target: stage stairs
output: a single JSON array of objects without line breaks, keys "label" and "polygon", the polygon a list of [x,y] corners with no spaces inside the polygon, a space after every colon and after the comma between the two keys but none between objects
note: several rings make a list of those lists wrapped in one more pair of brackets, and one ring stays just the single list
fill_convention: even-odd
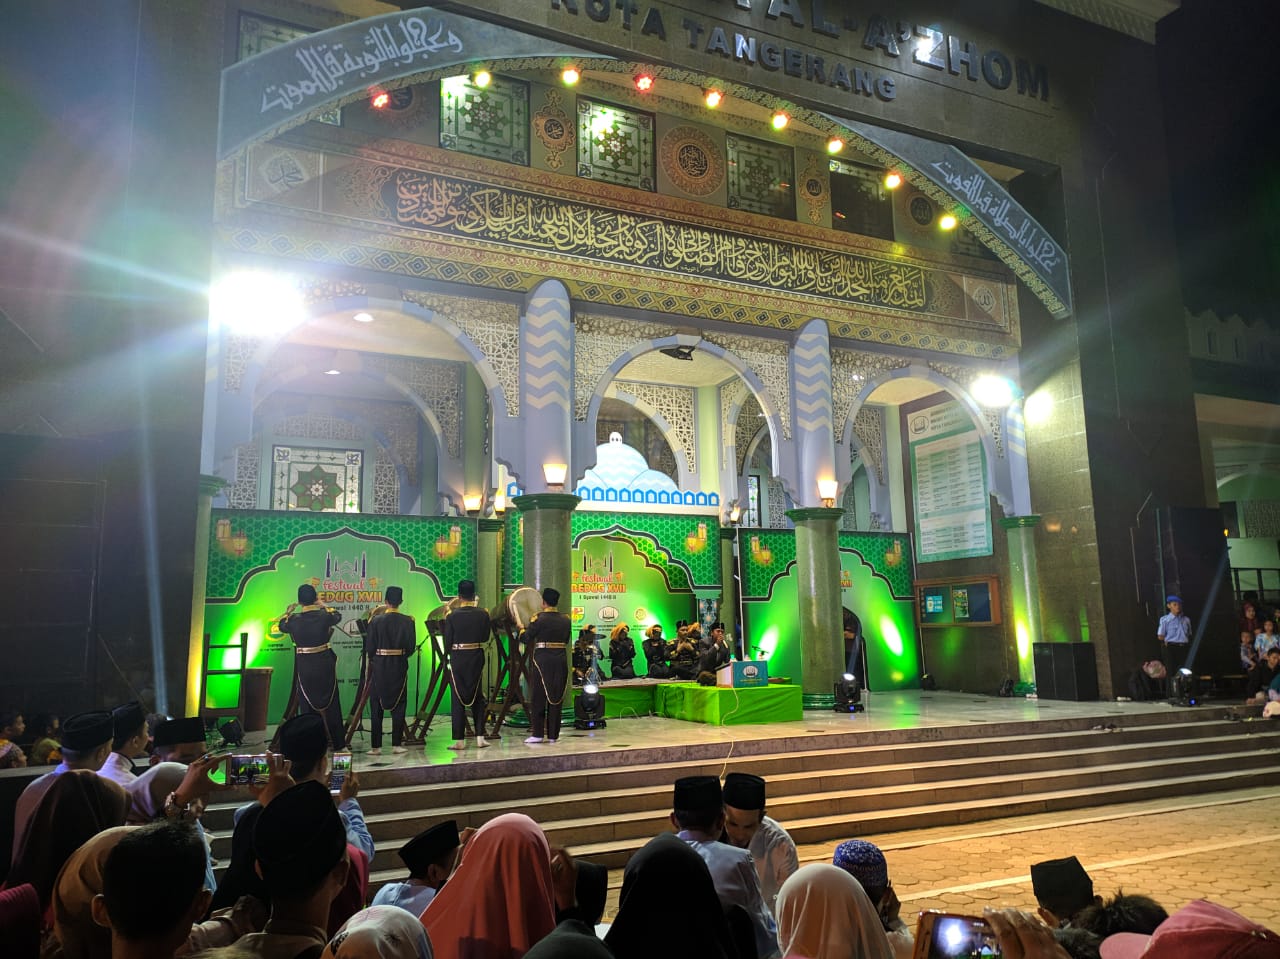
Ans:
[{"label": "stage stairs", "polygon": [[[567,753],[544,745],[512,759],[362,770],[361,802],[377,847],[370,878],[374,886],[404,875],[396,850],[415,833],[444,818],[475,827],[506,811],[524,812],[543,825],[553,843],[618,870],[650,838],[668,828],[672,783],[681,776],[741,771],[759,774],[768,780],[769,812],[802,844],[1035,813],[1280,784],[1280,722],[1259,720],[1255,708],[1211,706],[1122,716],[986,723],[768,738],[741,726],[739,741]],[[238,802],[211,804],[203,820],[214,837],[214,854],[224,865],[230,854],[231,814]],[[616,742],[644,737],[626,730],[640,719],[611,722],[606,734]]]}]

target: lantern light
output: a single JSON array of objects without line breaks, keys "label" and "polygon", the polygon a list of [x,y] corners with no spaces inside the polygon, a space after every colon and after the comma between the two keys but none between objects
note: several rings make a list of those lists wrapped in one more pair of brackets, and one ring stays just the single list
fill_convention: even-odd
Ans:
[{"label": "lantern light", "polygon": [[827,147],[827,151],[833,155],[842,151],[845,145],[843,139],[838,136],[833,136],[828,140]]},{"label": "lantern light", "polygon": [[391,100],[390,94],[384,90],[375,90],[371,92],[370,101],[370,106],[375,109],[380,110],[387,108],[390,104]]},{"label": "lantern light", "polygon": [[782,131],[789,123],[790,119],[789,115],[783,110],[778,110],[772,115],[771,124],[774,130]]},{"label": "lantern light", "polygon": [[957,217],[954,214],[948,213],[939,218],[938,224],[940,229],[944,231],[949,231],[955,229],[959,222]]},{"label": "lantern light", "polygon": [[575,66],[571,65],[563,68],[561,75],[562,82],[567,86],[573,86],[577,84],[581,77],[580,70]]},{"label": "lantern light", "polygon": [[721,105],[725,95],[719,90],[714,88],[704,89],[704,102],[707,107],[713,109]]},{"label": "lantern light", "polygon": [[634,83],[637,91],[644,93],[649,92],[653,87],[655,81],[653,75],[648,73],[639,73],[634,78]]},{"label": "lantern light", "polygon": [[490,71],[484,69],[480,69],[473,74],[472,79],[472,83],[476,88],[483,89],[488,87],[492,81],[492,75]]},{"label": "lantern light", "polygon": [[890,171],[884,178],[883,183],[886,188],[890,190],[897,189],[902,183],[902,178],[899,173]]}]

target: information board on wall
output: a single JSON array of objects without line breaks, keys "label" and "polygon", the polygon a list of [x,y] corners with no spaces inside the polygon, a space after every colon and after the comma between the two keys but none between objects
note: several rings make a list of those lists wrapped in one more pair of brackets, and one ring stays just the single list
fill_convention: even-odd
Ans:
[{"label": "information board on wall", "polygon": [[1000,622],[996,582],[992,579],[959,583],[946,583],[934,582],[918,584],[919,623],[924,627],[962,625],[989,625]]},{"label": "information board on wall", "polygon": [[923,563],[969,557],[992,555],[992,541],[988,488],[985,459],[980,436],[966,410],[956,403],[950,402],[907,414],[907,428],[913,486],[916,560]]}]

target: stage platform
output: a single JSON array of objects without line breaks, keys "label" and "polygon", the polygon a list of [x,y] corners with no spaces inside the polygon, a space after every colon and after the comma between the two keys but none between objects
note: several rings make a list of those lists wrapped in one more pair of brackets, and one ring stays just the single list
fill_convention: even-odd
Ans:
[{"label": "stage platform", "polygon": [[[608,682],[600,687],[604,700],[606,720],[656,716],[683,721],[721,726],[798,722],[803,720],[802,693],[800,686],[776,683],[752,688],[703,687],[695,683],[643,678]],[[576,686],[573,692],[575,701],[581,694],[581,688]],[[518,717],[515,725],[523,727]]]}]

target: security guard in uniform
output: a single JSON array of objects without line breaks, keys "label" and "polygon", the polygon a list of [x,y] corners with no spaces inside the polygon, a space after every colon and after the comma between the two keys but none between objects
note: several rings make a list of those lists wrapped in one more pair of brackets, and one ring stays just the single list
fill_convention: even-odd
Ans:
[{"label": "security guard in uniform", "polygon": [[466,745],[466,710],[471,708],[477,748],[488,746],[484,734],[484,722],[487,704],[482,687],[485,664],[484,644],[491,637],[491,624],[489,612],[476,604],[476,584],[470,580],[461,580],[458,585],[458,604],[446,613],[443,632],[450,675],[452,733],[454,741],[448,748],[461,751]]},{"label": "security guard in uniform", "polygon": [[561,594],[552,587],[542,590],[543,610],[534,616],[524,634],[525,647],[532,650],[532,664],[529,675],[531,735],[525,739],[525,743],[557,742],[561,723],[561,709],[568,676],[567,650],[571,634],[571,624],[569,616],[556,610]]},{"label": "security guard in uniform", "polygon": [[331,649],[329,640],[332,629],[342,621],[342,614],[336,610],[317,604],[317,592],[311,584],[303,584],[297,589],[298,603],[290,604],[279,623],[280,631],[290,635],[295,645],[295,678],[300,694],[299,712],[314,712],[322,715],[331,747],[338,750],[345,748],[345,730],[336,674],[336,653]]},{"label": "security guard in uniform", "polygon": [[364,645],[370,677],[369,697],[371,726],[371,755],[381,755],[383,711],[390,711],[392,718],[392,752],[398,754],[408,752],[403,743],[406,721],[408,658],[416,650],[416,628],[413,618],[398,611],[403,599],[403,589],[397,586],[389,586],[385,592],[385,611],[373,616],[364,637]]}]

